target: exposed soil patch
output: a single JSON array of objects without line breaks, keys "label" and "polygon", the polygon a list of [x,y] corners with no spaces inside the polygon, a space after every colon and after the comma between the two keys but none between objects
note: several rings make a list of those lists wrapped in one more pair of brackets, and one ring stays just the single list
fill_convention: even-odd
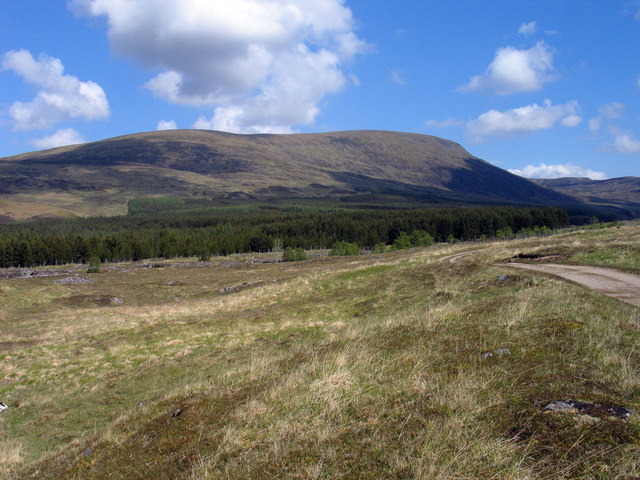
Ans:
[{"label": "exposed soil patch", "polygon": [[506,274],[504,275],[500,275],[491,280],[477,284],[475,281],[472,285],[477,286],[474,290],[474,293],[479,293],[497,288],[516,287],[525,287],[531,285],[531,277],[523,277],[519,275],[512,275]]},{"label": "exposed soil patch", "polygon": [[554,263],[565,260],[568,256],[567,254],[559,253],[548,254],[536,253],[519,253],[507,260],[510,262],[519,261],[525,263]]},{"label": "exposed soil patch", "polygon": [[124,303],[123,298],[104,295],[73,295],[65,299],[65,303],[72,306],[97,306],[118,305]]},{"label": "exposed soil patch", "polygon": [[575,413],[583,415],[587,415],[600,418],[609,417],[615,417],[623,420],[627,420],[631,416],[632,412],[628,409],[624,407],[613,405],[606,405],[581,402],[570,400],[561,400],[557,401],[554,401],[545,406],[542,411],[545,412],[564,412]]}]

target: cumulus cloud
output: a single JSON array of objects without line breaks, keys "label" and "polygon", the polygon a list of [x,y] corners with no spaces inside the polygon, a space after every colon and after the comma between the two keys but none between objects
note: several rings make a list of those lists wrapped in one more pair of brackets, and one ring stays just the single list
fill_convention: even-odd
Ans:
[{"label": "cumulus cloud", "polygon": [[624,104],[617,102],[611,102],[601,106],[598,111],[604,117],[608,119],[616,119],[620,118],[624,110],[625,106]]},{"label": "cumulus cloud", "polygon": [[203,117],[196,122],[199,126],[223,126],[234,131],[289,130],[292,125],[312,123],[318,114],[320,102],[326,95],[340,91],[346,83],[345,65],[357,55],[368,50],[367,44],[356,36],[351,12],[341,0],[163,0],[161,9],[155,0],[73,0],[74,7],[89,15],[107,17],[111,46],[116,53],[132,58],[148,69],[161,71],[144,85],[157,97],[176,104],[215,107],[211,119]]},{"label": "cumulus cloud", "polygon": [[472,77],[469,83],[458,90],[462,91],[493,90],[500,94],[505,95],[523,92],[540,90],[545,83],[554,79],[553,51],[545,42],[541,41],[528,50],[522,50],[509,46],[497,50],[494,60],[489,66],[484,74]]},{"label": "cumulus cloud", "polygon": [[563,118],[562,117],[561,124],[564,126],[571,127],[575,127],[581,123],[583,118],[579,115],[575,114],[570,114]]},{"label": "cumulus cloud", "polygon": [[163,130],[168,130],[177,129],[177,125],[176,125],[175,121],[171,120],[168,121],[164,120],[160,120],[158,123],[156,130],[160,131]]},{"label": "cumulus cloud", "polygon": [[110,115],[109,105],[104,91],[99,85],[91,81],[82,82],[76,77],[64,74],[64,68],[60,60],[43,54],[36,60],[28,50],[18,50],[5,53],[2,60],[2,69],[11,70],[22,78],[25,82],[42,87],[35,97],[31,102],[25,103],[17,101],[12,104],[9,111],[16,129],[23,130],[42,128],[48,128],[57,123],[74,118],[83,118],[88,120],[103,119]]},{"label": "cumulus cloud", "polygon": [[577,102],[573,101],[560,105],[552,105],[551,101],[547,99],[542,106],[535,104],[509,110],[502,112],[495,110],[491,110],[481,115],[477,118],[467,123],[468,133],[478,141],[487,136],[495,136],[506,138],[529,133],[539,130],[548,129],[560,122],[563,126],[574,127],[579,124],[582,119],[579,114],[580,108]]},{"label": "cumulus cloud", "polygon": [[86,142],[78,132],[71,128],[61,129],[48,136],[38,139],[32,139],[29,143],[38,149],[45,149],[58,147],[82,143]]},{"label": "cumulus cloud", "polygon": [[640,141],[636,139],[634,135],[628,132],[624,132],[614,131],[613,149],[617,152],[622,154],[629,155],[640,153]]},{"label": "cumulus cloud", "polygon": [[567,164],[547,165],[542,163],[538,166],[528,165],[522,169],[509,169],[509,172],[527,178],[552,178],[575,177],[589,178],[593,180],[603,180],[607,178],[605,173],[583,168],[569,163]]},{"label": "cumulus cloud", "polygon": [[530,35],[536,32],[537,28],[537,25],[535,21],[527,23],[522,23],[519,29],[519,33],[525,35]]},{"label": "cumulus cloud", "polygon": [[603,180],[607,178],[605,173],[583,168],[569,163],[567,164],[547,165],[542,163],[538,166],[528,165],[521,170],[519,169],[509,169],[509,172],[527,178],[551,178],[574,177],[584,177],[596,180]]}]

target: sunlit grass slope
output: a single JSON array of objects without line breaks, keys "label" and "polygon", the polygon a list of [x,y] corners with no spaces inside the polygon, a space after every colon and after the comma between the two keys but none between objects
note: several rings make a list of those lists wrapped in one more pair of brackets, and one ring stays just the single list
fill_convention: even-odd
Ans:
[{"label": "sunlit grass slope", "polygon": [[34,204],[52,205],[46,216],[57,216],[64,212],[87,216],[123,214],[128,200],[147,196],[164,196],[214,199],[218,202],[295,199],[385,205],[400,203],[424,205],[520,205],[586,207],[575,199],[541,187],[475,157],[454,142],[433,136],[387,131],[355,131],[282,135],[243,135],[201,130],[169,130],[134,134],[100,141],[28,153],[0,159],[0,217],[0,221],[37,217],[43,214]]},{"label": "sunlit grass slope", "polygon": [[[0,414],[0,473],[8,478],[184,478],[467,478],[523,479],[538,478],[631,478],[640,475],[640,420],[636,413],[628,420],[540,411],[549,401],[564,399],[618,405],[637,411],[640,406],[640,309],[553,277],[505,268],[494,263],[522,252],[598,250],[617,240],[632,249],[640,229],[631,226],[507,242],[443,245],[398,253],[337,258],[317,256],[300,263],[255,263],[251,257],[216,258],[211,265],[169,262],[153,266],[123,265],[90,276],[97,282],[77,285],[54,283],[54,277],[0,280],[0,399],[10,406]],[[479,252],[451,263],[441,258],[476,248]],[[497,349],[508,349],[509,355],[482,356]]]}]

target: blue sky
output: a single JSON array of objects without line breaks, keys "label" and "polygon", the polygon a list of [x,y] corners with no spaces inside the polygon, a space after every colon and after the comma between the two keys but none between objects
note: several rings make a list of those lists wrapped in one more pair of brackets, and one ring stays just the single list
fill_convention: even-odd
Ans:
[{"label": "blue sky", "polygon": [[0,156],[163,128],[203,128],[245,133],[271,132],[282,133],[366,129],[380,129],[431,134],[457,141],[473,154],[503,168],[531,177],[586,176],[598,179],[640,174],[640,1],[446,0],[89,0],[0,0]]}]

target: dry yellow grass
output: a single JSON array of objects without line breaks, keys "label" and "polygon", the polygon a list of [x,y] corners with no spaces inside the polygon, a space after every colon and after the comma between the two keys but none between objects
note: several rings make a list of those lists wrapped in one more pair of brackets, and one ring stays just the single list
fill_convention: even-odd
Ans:
[{"label": "dry yellow grass", "polygon": [[[640,405],[639,309],[555,278],[528,272],[514,272],[493,264],[523,251],[601,248],[613,232],[597,231],[546,238],[470,245],[448,245],[391,254],[346,258],[319,258],[295,264],[258,264],[224,261],[203,269],[192,262],[153,270],[130,264],[95,276],[97,284],[58,285],[50,278],[0,281],[4,309],[0,377],[0,399],[11,407],[0,415],[0,434],[5,441],[0,454],[4,476],[19,478],[479,478],[514,479],[547,478],[630,478],[638,473],[640,422],[635,414],[628,420],[540,413],[546,402],[564,398],[621,405],[637,410]],[[621,242],[636,238],[638,227],[626,227],[615,232]],[[474,249],[481,251],[452,263],[438,261],[443,257]],[[510,355],[483,358],[482,353],[508,347]],[[232,293],[220,294],[221,287],[248,284]],[[103,299],[122,297],[121,306]]]}]

